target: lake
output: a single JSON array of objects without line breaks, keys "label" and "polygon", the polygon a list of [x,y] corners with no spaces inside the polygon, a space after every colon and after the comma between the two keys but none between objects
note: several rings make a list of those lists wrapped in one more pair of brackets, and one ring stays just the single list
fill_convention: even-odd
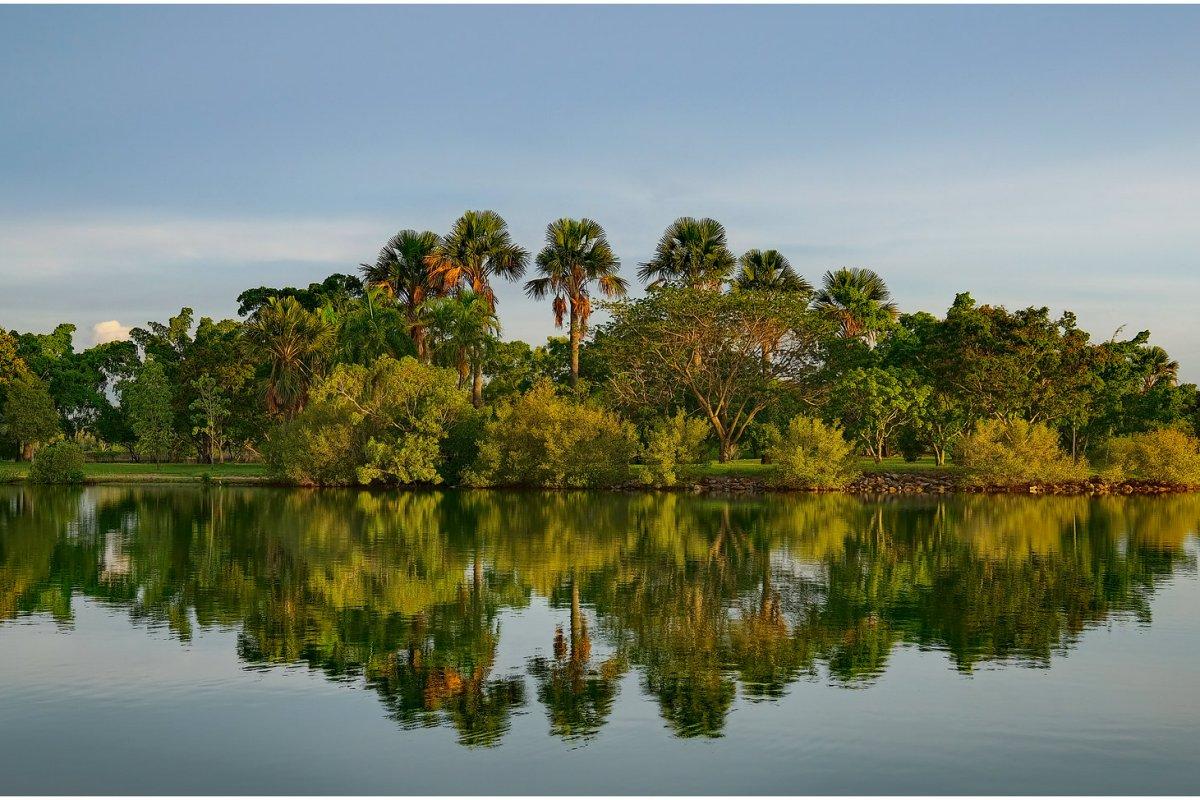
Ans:
[{"label": "lake", "polygon": [[6,793],[1183,793],[1200,791],[1200,583],[1197,572],[1200,495],[1117,498],[966,496],[872,500],[832,494],[731,500],[672,494],[315,491],[185,486],[0,487],[0,788]]}]

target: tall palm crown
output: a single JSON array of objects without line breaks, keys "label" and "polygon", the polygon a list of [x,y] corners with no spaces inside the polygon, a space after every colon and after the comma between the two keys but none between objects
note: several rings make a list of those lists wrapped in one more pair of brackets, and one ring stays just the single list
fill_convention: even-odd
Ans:
[{"label": "tall palm crown", "polygon": [[431,265],[434,255],[441,244],[441,237],[430,231],[420,232],[408,228],[392,236],[380,251],[375,263],[359,265],[367,285],[376,287],[398,303],[403,310],[419,359],[427,360],[426,326],[422,320],[422,305],[426,299],[444,294],[445,288],[444,281],[434,271]]},{"label": "tall palm crown", "polygon": [[641,265],[638,272],[639,278],[654,285],[670,283],[706,288],[718,288],[733,269],[736,261],[727,244],[726,231],[720,223],[710,218],[697,219],[690,217],[681,217],[671,224],[664,232],[656,248],[654,257]]},{"label": "tall palm crown", "polygon": [[892,323],[897,317],[899,312],[883,279],[869,268],[842,268],[824,273],[822,286],[814,298],[815,305],[836,320],[841,328],[842,335],[848,338],[863,338],[872,344],[878,332]]},{"label": "tall palm crown", "polygon": [[810,296],[814,290],[811,284],[805,279],[797,274],[786,257],[776,250],[765,250],[751,249],[742,255],[739,260],[740,269],[731,282],[734,289],[753,290],[770,290],[802,293]]},{"label": "tall palm crown", "polygon": [[493,275],[515,280],[524,274],[529,258],[529,253],[512,241],[507,224],[501,216],[493,211],[466,211],[454,224],[451,230],[435,249],[430,261],[433,271],[447,289],[465,285],[495,308],[495,296],[491,283]]},{"label": "tall palm crown", "polygon": [[320,315],[306,310],[294,297],[270,298],[249,324],[248,334],[251,340],[264,350],[269,361],[270,371],[266,385],[267,403],[270,410],[289,418],[301,410],[306,402],[309,387],[318,376],[323,358],[333,339],[333,330]]},{"label": "tall palm crown", "polygon": [[556,327],[562,327],[564,318],[569,314],[571,358],[571,384],[577,384],[580,339],[585,335],[591,311],[590,286],[593,282],[604,296],[623,296],[627,290],[627,282],[617,274],[620,266],[602,227],[594,221],[586,218],[578,220],[564,218],[548,224],[546,232],[546,245],[536,257],[536,268],[540,275],[526,283],[525,292],[537,300],[552,295]]}]

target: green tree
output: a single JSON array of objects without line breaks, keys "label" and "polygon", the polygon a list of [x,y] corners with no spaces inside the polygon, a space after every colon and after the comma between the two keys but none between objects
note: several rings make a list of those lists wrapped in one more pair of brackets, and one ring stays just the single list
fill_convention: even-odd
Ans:
[{"label": "green tree", "polygon": [[766,250],[750,249],[739,258],[739,270],[731,282],[732,289],[741,290],[759,290],[795,292],[808,296],[812,295],[814,290],[811,284],[801,276],[797,274],[786,257],[776,250],[770,249]]},{"label": "green tree", "polygon": [[[611,372],[609,388],[618,404],[629,410],[693,408],[709,423],[718,442],[719,460],[726,461],[734,456],[739,441],[758,415],[786,393],[808,398],[813,388],[806,383],[816,372],[817,346],[825,330],[819,319],[784,293],[758,292],[720,293],[702,289],[662,288],[637,301],[619,301],[608,306],[613,317],[604,330],[603,355]],[[769,359],[762,356],[766,342],[779,342]]]},{"label": "green tree", "polygon": [[815,295],[814,302],[816,307],[836,321],[844,338],[861,339],[873,347],[882,333],[886,332],[893,324],[898,316],[898,311],[885,282],[877,273],[865,268],[843,268],[827,272],[823,277],[821,289]]},{"label": "green tree", "polygon": [[307,310],[294,298],[286,297],[282,299],[271,298],[259,311],[248,327],[250,340],[261,350],[267,364],[266,398],[269,411],[286,419],[291,418],[303,408],[306,402],[309,388],[322,373],[328,349],[333,340],[333,329],[319,315]]},{"label": "green tree", "polygon": [[45,383],[34,374],[27,372],[18,375],[7,383],[3,411],[3,422],[9,437],[17,443],[22,460],[30,460],[39,446],[48,442],[60,434],[59,414]]},{"label": "green tree", "polygon": [[418,359],[427,362],[431,359],[426,330],[427,326],[423,307],[426,300],[444,294],[446,289],[445,280],[434,271],[435,256],[442,244],[441,239],[435,232],[406,229],[391,237],[381,250],[374,264],[361,264],[362,272],[367,284],[381,289],[400,306],[408,326],[408,332],[415,346]]},{"label": "green tree", "polygon": [[139,455],[152,458],[159,465],[175,445],[174,417],[172,409],[172,389],[162,365],[152,359],[146,362],[136,377],[122,386],[121,397],[130,426],[136,438],[136,448]]},{"label": "green tree", "polygon": [[472,401],[476,408],[483,407],[484,367],[489,354],[496,344],[501,325],[493,307],[486,297],[471,290],[462,290],[453,296],[431,300],[427,305],[432,350],[436,362],[456,369],[459,376],[459,385],[463,387],[470,379]]},{"label": "green tree", "polygon": [[495,310],[495,295],[491,280],[497,276],[511,280],[519,279],[524,274],[529,258],[528,252],[513,242],[506,221],[494,211],[465,211],[434,250],[430,262],[434,274],[447,289],[461,286],[469,289],[484,300],[491,310]]},{"label": "green tree", "polygon": [[195,424],[192,432],[199,434],[205,443],[204,458],[210,463],[222,463],[225,446],[224,430],[229,413],[229,401],[222,391],[217,381],[213,376],[205,374],[192,383],[197,398],[190,404]]},{"label": "green tree", "polygon": [[573,389],[578,385],[580,343],[586,332],[591,310],[590,286],[594,283],[601,294],[610,297],[624,296],[627,290],[627,282],[617,274],[620,264],[611,247],[603,229],[598,223],[586,218],[579,220],[563,218],[549,224],[546,231],[546,245],[536,257],[536,268],[540,275],[526,283],[525,292],[537,300],[552,295],[556,327],[561,327],[569,311],[570,384]]},{"label": "green tree", "polygon": [[889,441],[900,428],[920,418],[929,397],[929,388],[918,383],[915,376],[887,368],[872,367],[865,369],[855,369],[844,375],[833,393],[832,413],[837,417],[848,434],[859,441],[867,453],[878,463],[884,458]]},{"label": "green tree", "polygon": [[638,277],[653,286],[672,285],[711,289],[717,289],[735,267],[736,259],[727,246],[726,231],[720,223],[710,218],[680,217],[667,227],[657,245],[653,258],[639,267]]}]

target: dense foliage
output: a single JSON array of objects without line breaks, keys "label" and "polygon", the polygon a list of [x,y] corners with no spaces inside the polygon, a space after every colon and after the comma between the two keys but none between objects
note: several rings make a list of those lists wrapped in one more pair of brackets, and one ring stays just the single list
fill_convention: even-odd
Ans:
[{"label": "dense foliage", "polygon": [[1105,453],[1107,468],[1114,477],[1130,478],[1183,486],[1200,486],[1200,442],[1197,437],[1177,428],[1166,428],[1158,430],[1117,437],[1110,440]]},{"label": "dense foliage", "polygon": [[39,449],[34,456],[30,467],[29,480],[34,483],[55,484],[81,483],[84,479],[85,456],[79,445],[71,441],[60,440]]},{"label": "dense foliage", "polygon": [[[487,210],[464,213],[445,233],[401,229],[354,275],[339,273],[305,287],[254,287],[238,296],[240,319],[196,319],[192,308],[132,330],[129,339],[76,350],[74,325],[62,324],[49,333],[0,332],[0,456],[26,459],[61,435],[106,458],[269,461],[280,476],[303,483],[456,483],[467,469],[477,482],[575,485],[624,470],[610,469],[614,452],[635,463],[648,484],[671,485],[689,461],[750,455],[782,464],[796,457],[780,434],[799,415],[838,427],[857,456],[956,459],[981,480],[1024,482],[1080,474],[1089,463],[1139,476],[1176,480],[1191,470],[1182,437],[1195,433],[1200,414],[1197,388],[1178,379],[1179,365],[1144,332],[1095,342],[1068,310],[1055,316],[1045,306],[1009,310],[960,293],[945,314],[901,313],[882,275],[860,266],[831,269],[814,286],[778,250],[755,248],[736,256],[719,221],[682,216],[666,228],[652,256],[635,271],[648,284],[643,295],[631,297],[621,262],[601,225],[593,220],[563,218],[548,224],[540,251],[525,250],[500,215]],[[547,413],[550,408],[581,414],[569,434],[532,433],[563,445],[581,464],[534,468],[512,454],[510,476],[497,431],[520,426],[522,413]],[[566,335],[537,346],[503,339],[495,282],[523,279],[527,295],[543,300]],[[640,447],[566,447],[567,439],[627,441],[625,421],[637,428]],[[436,412],[429,401],[416,416],[402,404],[424,395],[454,399]]]},{"label": "dense foliage", "polygon": [[804,489],[837,489],[848,485],[858,474],[852,447],[837,425],[828,425],[817,418],[798,416],[791,420],[786,429],[768,450],[769,460],[778,465],[776,479],[781,486]]},{"label": "dense foliage", "polygon": [[588,487],[613,485],[627,480],[629,462],[636,449],[635,435],[631,426],[614,413],[589,402],[582,402],[559,395],[551,384],[541,383],[513,402],[498,409],[496,419],[486,425],[476,462],[463,478],[466,484],[476,486]]}]

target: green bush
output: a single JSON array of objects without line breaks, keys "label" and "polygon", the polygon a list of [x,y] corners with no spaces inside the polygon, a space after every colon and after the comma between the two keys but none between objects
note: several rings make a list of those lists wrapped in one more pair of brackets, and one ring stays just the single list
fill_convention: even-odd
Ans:
[{"label": "green bush", "polygon": [[739,444],[742,454],[746,457],[763,459],[763,463],[769,463],[769,451],[783,438],[778,426],[768,422],[756,423],[749,425]]},{"label": "green bush", "polygon": [[820,420],[802,415],[792,419],[779,441],[769,448],[767,455],[771,462],[777,465],[776,481],[782,487],[807,489],[828,489],[845,488],[859,473],[852,446],[845,438],[841,428],[835,425],[827,425]]},{"label": "green bush", "polygon": [[964,468],[969,480],[976,485],[1009,486],[1030,483],[1051,483],[1084,480],[1088,474],[1087,463],[1074,461],[1061,447],[1057,432],[1044,425],[1018,420],[1008,424],[997,419],[979,422],[975,429],[958,442],[955,461]]},{"label": "green bush", "polygon": [[642,452],[642,459],[645,466],[643,481],[652,486],[673,486],[678,482],[679,466],[698,463],[703,460],[705,443],[709,432],[707,423],[703,420],[688,416],[681,411],[672,417],[655,420],[650,426]]},{"label": "green bush", "polygon": [[628,479],[630,460],[636,450],[636,438],[632,426],[613,413],[594,405],[559,396],[549,382],[541,382],[514,402],[499,407],[496,420],[487,423],[475,463],[464,475],[463,482],[471,486],[589,487],[615,485]]},{"label": "green bush", "polygon": [[29,481],[33,483],[48,484],[60,484],[83,483],[85,456],[79,445],[70,441],[59,441],[40,448],[34,455],[29,473]]},{"label": "green bush", "polygon": [[384,355],[370,367],[342,363],[312,390],[309,405],[293,420],[283,423],[270,433],[262,453],[273,473],[295,483],[305,485],[436,484],[443,482],[444,445],[455,423],[470,412],[467,395],[457,387],[457,376],[452,370],[421,364],[409,356],[399,361]]},{"label": "green bush", "polygon": [[1104,456],[1106,477],[1123,477],[1181,486],[1200,486],[1200,440],[1185,431],[1175,428],[1165,428],[1154,431],[1113,438],[1108,442]]}]

